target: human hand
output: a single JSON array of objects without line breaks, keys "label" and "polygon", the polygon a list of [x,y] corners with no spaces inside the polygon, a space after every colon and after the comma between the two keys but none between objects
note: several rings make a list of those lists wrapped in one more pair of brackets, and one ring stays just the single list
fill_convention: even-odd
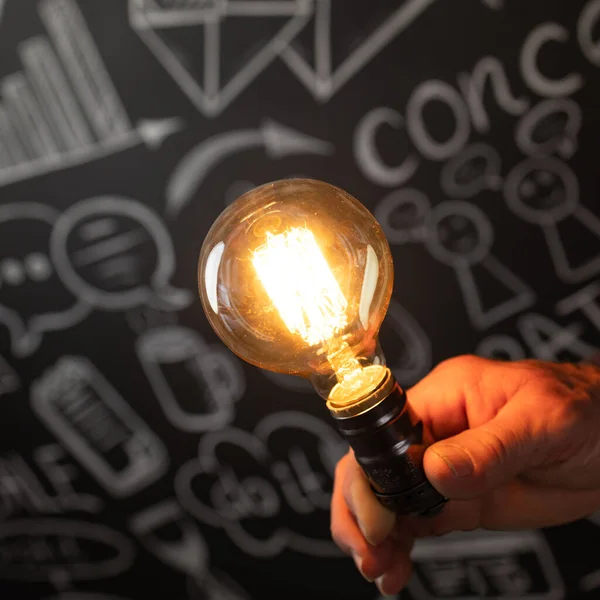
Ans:
[{"label": "human hand", "polygon": [[578,520],[600,509],[600,368],[591,364],[560,364],[530,360],[509,363],[468,356],[446,360],[406,394],[413,411],[423,421],[428,448],[424,456],[424,471],[434,487],[450,500],[440,515],[432,518],[398,517],[380,504],[351,451],[337,465],[331,509],[332,538],[342,550],[353,556],[357,567],[366,579],[376,582],[383,595],[398,593],[409,580],[412,568],[410,552],[416,538],[477,529],[505,530],[542,528]]}]

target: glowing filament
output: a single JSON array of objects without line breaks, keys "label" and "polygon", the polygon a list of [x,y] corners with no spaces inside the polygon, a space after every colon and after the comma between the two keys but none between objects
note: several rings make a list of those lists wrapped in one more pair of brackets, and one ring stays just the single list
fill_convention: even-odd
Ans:
[{"label": "glowing filament", "polygon": [[305,228],[294,228],[284,233],[275,235],[267,232],[267,242],[253,253],[253,265],[263,286],[290,332],[300,335],[310,346],[326,342],[347,325],[347,303],[311,231]]}]

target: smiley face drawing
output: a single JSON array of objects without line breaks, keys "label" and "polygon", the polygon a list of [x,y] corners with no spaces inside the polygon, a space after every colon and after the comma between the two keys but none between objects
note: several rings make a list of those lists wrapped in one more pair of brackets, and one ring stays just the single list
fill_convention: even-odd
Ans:
[{"label": "smiley face drawing", "polygon": [[463,201],[448,201],[437,206],[431,213],[428,220],[427,246],[432,256],[441,262],[452,266],[477,264],[487,257],[491,249],[494,235],[490,222],[484,213],[474,205]]},{"label": "smiley face drawing", "polygon": [[507,177],[505,189],[505,196],[508,208],[521,219],[536,225],[545,226],[558,223],[574,213],[579,203],[579,186],[576,176],[568,165],[559,159],[552,157],[538,157],[528,159],[516,166]]}]

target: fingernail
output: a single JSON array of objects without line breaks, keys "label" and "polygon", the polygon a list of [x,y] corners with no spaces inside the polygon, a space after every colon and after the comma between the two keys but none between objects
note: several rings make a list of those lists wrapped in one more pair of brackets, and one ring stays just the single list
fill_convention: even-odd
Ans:
[{"label": "fingernail", "polygon": [[380,593],[384,596],[391,596],[394,592],[386,588],[386,576],[385,574],[375,579],[375,583]]},{"label": "fingernail", "polygon": [[469,455],[463,450],[457,446],[446,445],[438,447],[432,449],[448,466],[454,474],[455,476],[460,478],[470,476],[474,471],[474,465]]},{"label": "fingernail", "polygon": [[374,580],[366,576],[364,572],[362,567],[363,559],[359,556],[358,555],[353,553],[352,557],[359,572],[362,576],[362,577],[372,584],[373,581]]},{"label": "fingernail", "polygon": [[373,546],[374,547],[378,545],[377,542],[367,529],[365,527],[362,522],[357,519],[357,524],[363,536],[369,545]]}]

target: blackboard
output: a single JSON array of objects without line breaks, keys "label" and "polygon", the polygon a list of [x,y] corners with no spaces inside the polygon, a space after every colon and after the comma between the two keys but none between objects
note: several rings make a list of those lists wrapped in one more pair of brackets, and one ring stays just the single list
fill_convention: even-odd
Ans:
[{"label": "blackboard", "polygon": [[[208,326],[197,295],[196,268],[201,243],[216,216],[243,191],[265,182],[297,175],[320,179],[342,187],[363,202],[383,225],[394,255],[396,284],[380,341],[397,379],[408,388],[445,358],[465,353],[509,359],[583,360],[600,348],[600,183],[597,164],[600,133],[600,0],[591,0],[143,0],[0,0],[0,598],[80,600],[303,598],[377,599],[378,594],[330,540],[328,511],[334,466],[345,449],[322,402],[302,380],[260,372],[230,354]],[[596,598],[600,587],[600,516],[547,531],[473,534],[419,542],[415,552],[415,574],[402,597],[417,600],[482,598],[544,600]]]}]

